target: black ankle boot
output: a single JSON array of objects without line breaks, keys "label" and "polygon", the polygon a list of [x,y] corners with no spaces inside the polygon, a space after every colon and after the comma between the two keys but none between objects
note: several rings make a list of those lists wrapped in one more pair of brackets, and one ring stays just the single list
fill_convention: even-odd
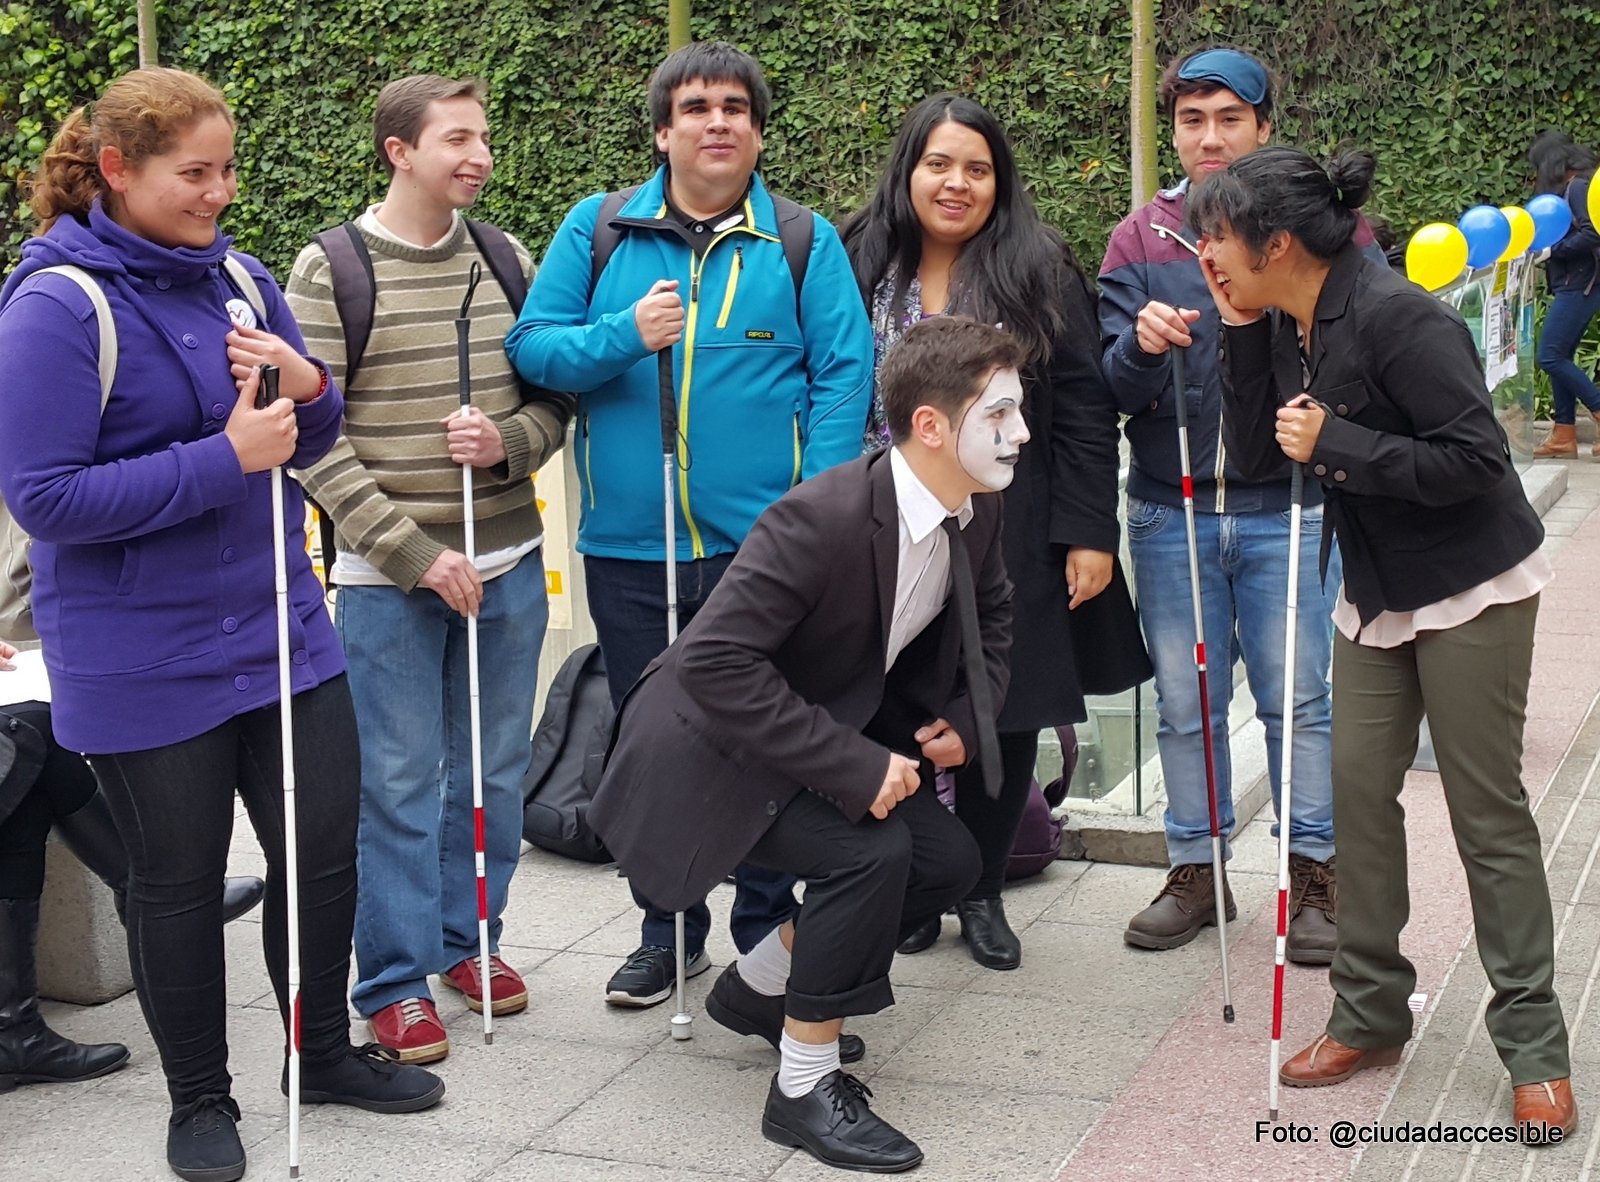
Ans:
[{"label": "black ankle boot", "polygon": [[129,1049],[119,1044],[79,1045],[51,1031],[38,1012],[36,992],[35,945],[39,911],[39,900],[0,899],[0,1094],[22,1084],[41,1082],[75,1082],[99,1077],[122,1067],[129,1060]]},{"label": "black ankle boot", "polygon": [[1003,971],[1018,968],[1021,962],[1021,942],[1007,922],[1002,901],[998,898],[963,901],[957,904],[962,940],[966,942],[975,961],[985,967]]},{"label": "black ankle boot", "polygon": [[[57,818],[55,826],[67,846],[80,861],[112,890],[119,921],[124,917],[129,868],[126,849],[102,794],[97,790],[82,807],[70,814]],[[260,902],[264,894],[264,883],[258,877],[225,877],[223,899],[223,923],[229,922],[248,912]]]}]

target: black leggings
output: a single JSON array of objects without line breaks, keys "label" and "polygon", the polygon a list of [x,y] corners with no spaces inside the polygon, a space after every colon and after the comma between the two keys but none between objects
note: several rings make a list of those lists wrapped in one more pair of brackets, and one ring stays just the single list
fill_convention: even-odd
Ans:
[{"label": "black leggings", "polygon": [[[235,791],[242,798],[268,864],[262,931],[267,967],[282,1013],[287,1013],[287,939],[279,710],[275,705],[244,714],[190,740],[146,751],[88,756],[130,855],[126,918],[130,963],[146,1020],[160,1054],[176,1115],[182,1116],[203,1100],[228,1095],[222,887],[231,835]],[[308,1064],[332,1062],[349,1048],[346,994],[356,889],[355,842],[359,802],[359,757],[354,712],[344,676],[294,697],[300,904],[302,1052]]]},{"label": "black leggings", "polygon": [[3,706],[3,712],[29,725],[44,738],[48,752],[38,779],[0,824],[0,899],[35,900],[41,897],[45,871],[45,849],[50,828],[56,819],[74,814],[90,800],[96,791],[94,776],[80,756],[59,746],[52,735],[49,705],[37,702]]},{"label": "black leggings", "polygon": [[1038,731],[1003,732],[998,736],[1002,759],[1002,785],[998,799],[991,799],[983,789],[979,761],[973,760],[956,772],[955,813],[974,837],[982,860],[982,873],[966,899],[973,901],[1000,898],[1008,858],[1015,841],[1033,778],[1038,746]]}]

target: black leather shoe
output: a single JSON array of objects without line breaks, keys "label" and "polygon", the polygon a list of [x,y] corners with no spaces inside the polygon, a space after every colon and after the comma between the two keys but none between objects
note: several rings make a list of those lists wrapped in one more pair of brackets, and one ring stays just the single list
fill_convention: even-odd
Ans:
[{"label": "black leather shoe", "polygon": [[245,1174],[246,1155],[237,1132],[238,1108],[229,1097],[208,1098],[175,1113],[169,1125],[167,1144],[167,1159],[173,1172],[188,1182],[234,1182]]},{"label": "black leather shoe", "polygon": [[[396,1052],[379,1044],[371,1043],[350,1049],[347,1054],[327,1064],[302,1063],[301,1104],[340,1104],[386,1114],[415,1112],[432,1107],[442,1099],[446,1090],[444,1081],[425,1068],[399,1062]],[[280,1081],[281,1093],[288,1095],[288,1070],[286,1062]]]},{"label": "black leather shoe", "polygon": [[762,1133],[767,1139],[787,1147],[804,1149],[822,1163],[838,1168],[877,1173],[895,1173],[912,1169],[922,1162],[923,1154],[916,1144],[870,1110],[865,1100],[873,1094],[865,1084],[841,1070],[829,1073],[807,1095],[792,1099],[783,1094],[774,1075],[762,1120]]},{"label": "black leather shoe", "polygon": [[[785,1014],[784,999],[760,994],[741,979],[735,965],[729,965],[715,982],[705,1004],[707,1014],[724,1027],[742,1035],[751,1035],[765,1039],[775,1050],[779,1049]],[[842,1063],[852,1064],[862,1059],[865,1053],[865,1042],[856,1035],[840,1033],[840,1058]]]},{"label": "black leather shoe", "polygon": [[992,899],[968,900],[956,904],[961,927],[961,937],[967,944],[974,960],[985,967],[1004,971],[1019,968],[1021,961],[1021,947],[1019,939],[1008,924],[1001,899],[997,897]]},{"label": "black leather shoe", "polygon": [[232,876],[224,878],[222,909],[223,922],[227,923],[247,913],[260,903],[264,895],[265,885],[262,879],[251,876]]},{"label": "black leather shoe", "polygon": [[898,945],[897,952],[907,955],[912,955],[924,951],[935,943],[941,934],[942,926],[942,916],[937,916],[915,929]]}]

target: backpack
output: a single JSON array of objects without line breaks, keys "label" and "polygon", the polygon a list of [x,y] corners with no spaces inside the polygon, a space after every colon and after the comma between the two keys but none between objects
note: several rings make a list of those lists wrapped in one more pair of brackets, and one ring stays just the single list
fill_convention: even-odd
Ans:
[{"label": "backpack", "polygon": [[[1004,872],[1006,881],[1024,879],[1041,873],[1061,856],[1065,819],[1054,816],[1053,809],[1062,803],[1076,766],[1078,751],[1075,729],[1069,724],[1054,728],[1061,743],[1063,763],[1062,775],[1042,789],[1036,779],[1030,782],[1028,795]],[[954,775],[946,770],[936,773],[936,791],[941,803],[953,811],[955,806]]]},{"label": "backpack", "polygon": [[[0,586],[0,637],[25,640],[36,639],[29,602],[32,576],[28,563],[29,539],[0,501]],[[104,413],[114,383],[119,351],[115,322],[103,289],[88,272],[76,266],[65,264],[40,269],[23,282],[45,274],[59,274],[75,282],[89,299],[95,312],[99,338],[97,358],[100,389],[100,414]],[[256,281],[235,253],[229,251],[222,262],[225,274],[250,303],[263,326],[267,323],[265,300]]]},{"label": "backpack", "polygon": [[[334,300],[345,340],[345,366],[341,389],[348,391],[362,360],[371,335],[376,313],[376,280],[371,255],[355,221],[347,221],[314,236],[329,264]],[[515,250],[507,234],[495,225],[463,217],[468,232],[507,299],[514,316],[519,315],[527,296],[528,284]],[[317,512],[319,542],[323,558],[325,583],[331,587],[336,543],[333,519],[314,498],[306,496]],[[518,374],[517,382],[523,403],[549,397],[535,392]]]},{"label": "backpack", "polygon": [[[796,308],[798,313],[814,235],[814,216],[810,210],[782,197],[771,195],[779,225],[779,237],[795,288]],[[636,185],[607,193],[601,203],[592,235],[590,291],[591,297],[601,274],[622,239],[622,229],[613,223],[623,207],[640,189],[642,185]]]},{"label": "backpack", "polygon": [[603,658],[597,644],[588,644],[572,652],[562,664],[548,691],[544,712],[532,739],[529,764],[523,780],[524,815],[523,837],[537,847],[578,860],[597,863],[613,860],[587,821],[587,810],[600,780],[614,715]]},{"label": "backpack", "polygon": [[[370,253],[354,220],[318,233],[314,240],[322,249],[330,268],[334,300],[345,338],[345,370],[341,389],[348,390],[360,365],[372,331],[376,308],[376,280]],[[527,294],[527,281],[512,243],[504,231],[491,224],[463,217],[470,236],[505,295],[514,315],[519,315]]]}]

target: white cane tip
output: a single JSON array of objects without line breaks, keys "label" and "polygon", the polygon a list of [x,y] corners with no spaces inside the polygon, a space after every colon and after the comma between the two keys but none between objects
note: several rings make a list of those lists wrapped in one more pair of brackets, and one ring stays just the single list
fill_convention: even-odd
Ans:
[{"label": "white cane tip", "polygon": [[292,1179],[298,1179],[300,1176],[299,1166],[291,1166],[289,1169],[289,1177]]},{"label": "white cane tip", "polygon": [[1226,1023],[1233,1023],[1235,1020],[1234,1008],[1230,1005],[1226,1005],[1223,1010],[1223,1018]]},{"label": "white cane tip", "polygon": [[1271,1122],[1277,1122],[1279,1118],[1279,1111],[1276,1107],[1269,1109],[1269,1118]]},{"label": "white cane tip", "polygon": [[686,1041],[692,1039],[692,1016],[686,1013],[681,1013],[673,1016],[671,1020],[671,1037],[677,1041]]},{"label": "white cane tip", "polygon": [[494,1040],[494,1036],[492,1032],[486,1032],[484,1035],[484,1045],[488,1046],[493,1044]]}]

